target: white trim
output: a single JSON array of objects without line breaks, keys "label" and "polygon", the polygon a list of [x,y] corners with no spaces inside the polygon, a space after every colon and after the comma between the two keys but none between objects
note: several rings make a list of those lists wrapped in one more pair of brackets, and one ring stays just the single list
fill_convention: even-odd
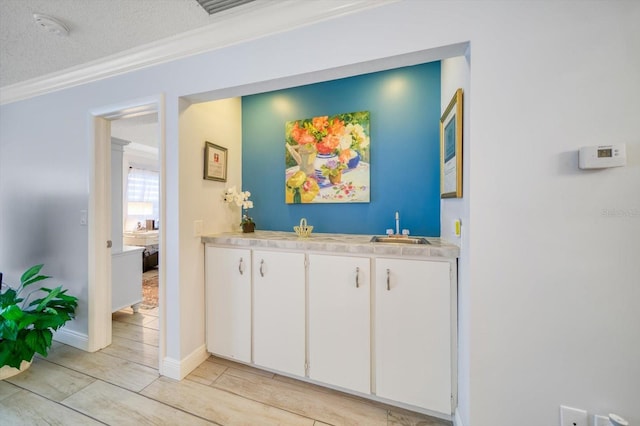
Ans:
[{"label": "white trim", "polygon": [[108,346],[111,342],[111,249],[107,247],[107,241],[111,239],[111,192],[110,188],[111,158],[110,124],[107,119],[97,114],[89,114],[91,134],[89,138],[89,194],[88,217],[88,285],[87,292],[88,314],[88,351],[93,352]]},{"label": "white trim", "polygon": [[62,328],[54,333],[53,340],[66,344],[85,351],[89,351],[89,339],[87,334],[82,333],[72,330],[66,328]]},{"label": "white trim", "polygon": [[160,374],[175,380],[181,380],[208,358],[209,354],[206,349],[206,345],[202,345],[181,361],[168,357],[163,358],[160,365]]},{"label": "white trim", "polygon": [[309,25],[317,22],[395,2],[399,0],[353,0],[349,1],[321,0],[310,2],[295,0],[255,2],[251,8],[243,9],[242,14],[228,13],[216,22],[203,27],[131,49],[103,58],[43,76],[0,88],[0,105],[9,103],[103,79],[182,58],[229,46],[250,40]]},{"label": "white trim", "polygon": [[453,425],[456,426],[464,426],[464,422],[463,424],[458,408],[457,410],[456,408],[453,421]]},{"label": "white trim", "polygon": [[180,362],[174,358],[166,357],[160,361],[159,371],[160,375],[176,380],[181,380],[180,373]]}]

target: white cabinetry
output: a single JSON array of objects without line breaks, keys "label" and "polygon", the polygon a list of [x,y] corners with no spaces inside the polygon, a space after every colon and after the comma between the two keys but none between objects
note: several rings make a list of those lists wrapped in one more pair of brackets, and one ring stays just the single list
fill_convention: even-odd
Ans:
[{"label": "white cabinetry", "polygon": [[338,255],[302,249],[290,251],[207,246],[206,259],[207,350],[214,354],[321,383],[387,402],[450,415],[456,404],[456,310],[455,257],[413,257],[391,254],[380,257],[375,254]]},{"label": "white cabinetry", "polygon": [[451,295],[451,264],[447,262],[378,258],[376,263],[375,331],[376,376],[376,392],[378,396],[443,413],[451,413],[452,363],[451,340],[452,336]]},{"label": "white cabinetry", "polygon": [[206,300],[206,334],[207,350],[211,353],[249,363],[251,359],[251,254],[250,250],[207,246],[205,250]]},{"label": "white cabinetry", "polygon": [[300,376],[305,376],[305,255],[301,253],[291,253],[264,251],[253,251],[253,269],[252,270],[254,283],[253,324],[253,347],[254,363],[260,366]]},{"label": "white cabinetry", "polygon": [[309,333],[308,337],[309,353],[309,377],[314,380],[364,393],[370,393],[370,258],[364,258],[309,254]]},{"label": "white cabinetry", "polygon": [[139,305],[142,301],[143,297],[142,290],[142,254],[143,248],[124,246],[118,253],[112,253],[112,312],[116,312],[121,309],[131,306],[134,312],[138,312]]}]

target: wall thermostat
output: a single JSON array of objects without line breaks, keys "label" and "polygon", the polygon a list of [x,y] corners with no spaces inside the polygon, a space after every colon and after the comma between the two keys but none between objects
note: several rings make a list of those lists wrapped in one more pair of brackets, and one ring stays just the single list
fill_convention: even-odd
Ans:
[{"label": "wall thermostat", "polygon": [[626,162],[626,151],[624,143],[617,145],[607,145],[583,147],[579,149],[579,169],[595,169],[615,167],[625,166]]}]

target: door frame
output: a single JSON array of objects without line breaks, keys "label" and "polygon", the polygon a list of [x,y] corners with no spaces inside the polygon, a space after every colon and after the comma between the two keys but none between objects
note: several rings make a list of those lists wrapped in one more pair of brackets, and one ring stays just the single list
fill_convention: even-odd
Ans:
[{"label": "door frame", "polygon": [[[158,113],[158,138],[160,162],[160,219],[162,224],[166,213],[164,176],[165,164],[164,152],[165,148],[165,137],[164,114],[165,107],[164,94],[148,97],[96,108],[89,111],[89,190],[88,223],[88,338],[87,351],[94,352],[111,344],[112,334],[111,308],[112,304],[111,269],[111,249],[107,247],[107,241],[111,239],[111,121],[153,113]],[[159,315],[160,323],[159,360],[166,354],[163,316]],[[163,255],[164,227],[159,228],[159,254],[161,270],[165,270],[165,256]],[[161,315],[164,297],[164,274],[159,275],[159,301]]]}]

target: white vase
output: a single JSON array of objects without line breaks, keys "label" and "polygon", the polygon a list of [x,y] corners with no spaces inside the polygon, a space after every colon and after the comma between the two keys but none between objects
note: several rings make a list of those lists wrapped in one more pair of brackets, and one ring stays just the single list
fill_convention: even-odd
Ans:
[{"label": "white vase", "polygon": [[0,367],[0,380],[2,380],[16,375],[28,369],[32,362],[23,360],[21,363],[20,368],[11,367],[7,365]]}]

